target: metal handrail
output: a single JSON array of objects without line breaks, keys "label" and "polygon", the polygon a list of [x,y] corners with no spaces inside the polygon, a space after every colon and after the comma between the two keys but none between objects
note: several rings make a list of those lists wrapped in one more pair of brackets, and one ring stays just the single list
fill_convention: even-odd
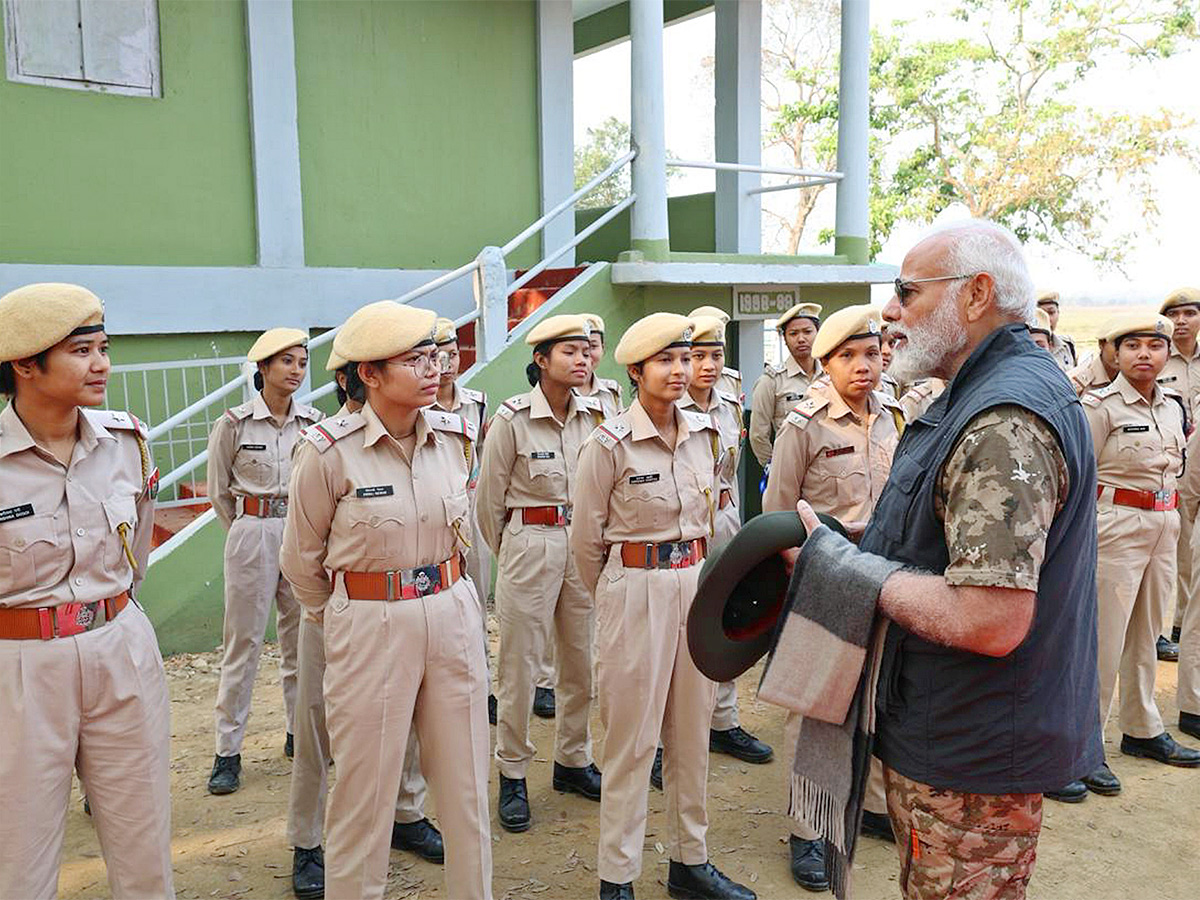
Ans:
[{"label": "metal handrail", "polygon": [[554,251],[536,265],[528,270],[508,287],[507,293],[511,294],[522,287],[539,274],[551,264],[576,246],[631,205],[636,199],[636,194],[631,194],[613,207],[576,235],[571,241]]},{"label": "metal handrail", "polygon": [[152,441],[166,433],[212,403],[238,389],[248,382],[245,374],[241,374],[221,387],[216,389],[165,420],[149,429],[147,437],[147,441]]},{"label": "metal handrail", "polygon": [[841,180],[840,173],[838,177],[815,178],[803,181],[795,182],[790,182],[778,185],[766,186],[751,188],[746,191],[747,194],[758,194],[813,187],[826,184],[837,183]]},{"label": "metal handrail", "polygon": [[620,157],[561,202],[501,247],[502,254],[506,256],[530,237],[596,187],[635,158],[637,154],[636,149],[632,149],[624,155]]},{"label": "metal handrail", "polygon": [[667,159],[666,164],[670,167],[701,168],[722,171],[749,172],[754,173],[799,176],[815,178],[828,178],[834,181],[841,181],[844,177],[844,173],[813,170],[808,170],[785,167],[755,165],[735,163]]}]

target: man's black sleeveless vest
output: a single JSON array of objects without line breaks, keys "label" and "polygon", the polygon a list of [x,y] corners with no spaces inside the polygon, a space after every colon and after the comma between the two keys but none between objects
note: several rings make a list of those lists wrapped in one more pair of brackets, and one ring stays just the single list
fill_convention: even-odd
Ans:
[{"label": "man's black sleeveless vest", "polygon": [[1032,411],[1052,428],[1064,452],[1069,479],[1069,496],[1050,529],[1038,586],[1035,617],[1025,641],[1006,657],[995,658],[933,644],[891,623],[879,685],[876,755],[900,774],[935,787],[977,793],[1028,793],[1052,790],[1096,769],[1103,761],[1099,715],[1096,618],[1096,474],[1090,430],[1074,391],[1052,358],[1032,344],[1023,325],[1008,325],[993,332],[973,352],[941,397],[906,429],[897,449],[891,474],[860,544],[861,549],[940,575],[949,563],[943,524],[935,514],[934,493],[937,477],[960,434],[979,413],[999,405],[1017,405]]}]

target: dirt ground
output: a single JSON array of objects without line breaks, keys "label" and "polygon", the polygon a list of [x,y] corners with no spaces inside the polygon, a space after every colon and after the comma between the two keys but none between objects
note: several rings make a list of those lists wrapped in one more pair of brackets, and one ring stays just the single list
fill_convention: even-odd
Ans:
[{"label": "dirt ground", "polygon": [[[284,724],[275,646],[269,647],[260,670],[243,758],[242,790],[230,796],[212,797],[204,790],[213,755],[213,709],[220,658],[214,653],[176,656],[166,660],[172,703],[172,784],[176,886],[179,898],[290,898],[291,850],[284,837],[290,766],[282,751]],[[1120,736],[1110,726],[1105,748],[1125,788],[1117,798],[1090,797],[1083,804],[1067,805],[1047,801],[1037,869],[1028,895],[1035,900],[1102,900],[1122,898],[1194,899],[1200,879],[1200,830],[1195,813],[1200,800],[1200,770],[1185,770],[1122,756],[1112,741]],[[784,783],[786,754],[780,742],[784,712],[754,699],[758,668],[745,675],[740,684],[742,724],[776,748],[776,759],[763,766],[746,765],[726,756],[712,755],[709,776],[709,850],[712,861],[732,877],[751,886],[763,899],[812,897],[793,883],[788,868]],[[497,900],[539,900],[595,897],[598,806],[573,795],[561,795],[551,789],[553,723],[533,718],[533,736],[541,752],[528,776],[534,826],[521,836],[504,832],[495,821],[496,774],[492,774],[494,889]],[[75,802],[69,816],[60,885],[62,898],[108,897],[103,864],[90,820]],[[893,846],[864,838],[856,856],[852,896],[862,900],[897,898],[897,858]],[[663,794],[651,789],[643,873],[635,888],[641,900],[666,898],[667,842]],[[388,898],[445,898],[442,869],[404,853],[392,851]],[[1175,665],[1160,662],[1157,698],[1169,728],[1176,734]],[[592,728],[597,747],[604,738],[597,717]]]}]

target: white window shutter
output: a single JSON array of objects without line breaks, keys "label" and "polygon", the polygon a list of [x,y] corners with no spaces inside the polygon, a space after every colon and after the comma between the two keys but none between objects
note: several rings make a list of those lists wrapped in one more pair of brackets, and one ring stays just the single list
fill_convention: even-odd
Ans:
[{"label": "white window shutter", "polygon": [[17,68],[21,75],[79,80],[83,78],[83,51],[80,24],[80,0],[14,0],[12,6],[16,28]]},{"label": "white window shutter", "polygon": [[89,81],[147,89],[153,88],[152,51],[157,42],[152,39],[150,30],[152,23],[146,0],[79,0],[82,27],[83,63],[83,76]]}]

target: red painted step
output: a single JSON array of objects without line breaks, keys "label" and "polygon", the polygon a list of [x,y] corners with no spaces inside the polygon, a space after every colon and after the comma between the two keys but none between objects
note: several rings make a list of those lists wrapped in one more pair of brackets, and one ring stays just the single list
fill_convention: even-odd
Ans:
[{"label": "red painted step", "polygon": [[[581,273],[585,271],[586,267],[569,267],[544,270],[532,279],[523,287],[513,292],[508,299],[508,327],[510,331],[521,321],[544,303],[560,289],[568,284]],[[517,270],[515,278],[519,278],[524,274],[524,270]]]}]

